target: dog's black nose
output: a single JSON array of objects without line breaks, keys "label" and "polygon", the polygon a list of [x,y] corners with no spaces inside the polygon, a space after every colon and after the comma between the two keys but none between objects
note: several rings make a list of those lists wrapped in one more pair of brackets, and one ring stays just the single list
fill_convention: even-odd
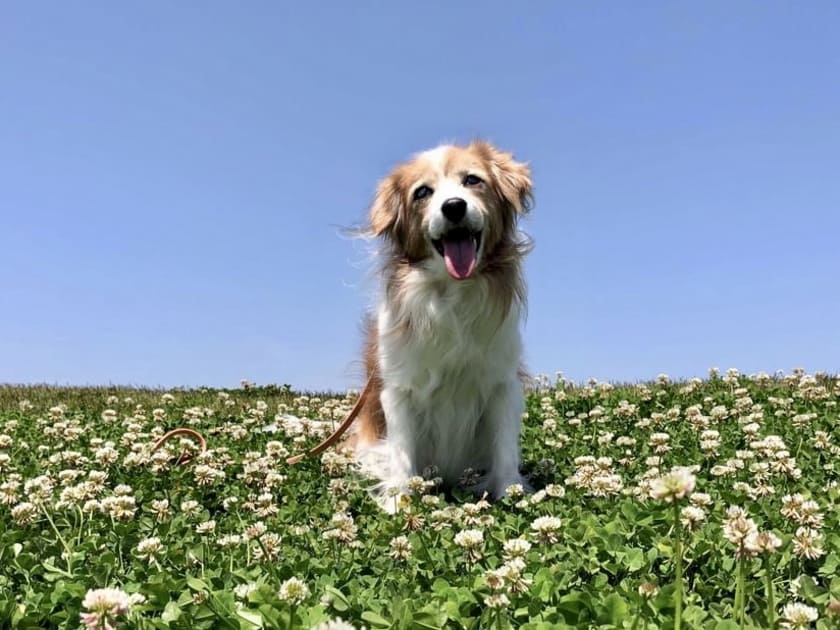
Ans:
[{"label": "dog's black nose", "polygon": [[467,205],[464,199],[458,198],[451,198],[444,201],[441,208],[444,216],[450,221],[454,223],[460,222],[464,217],[466,213]]}]

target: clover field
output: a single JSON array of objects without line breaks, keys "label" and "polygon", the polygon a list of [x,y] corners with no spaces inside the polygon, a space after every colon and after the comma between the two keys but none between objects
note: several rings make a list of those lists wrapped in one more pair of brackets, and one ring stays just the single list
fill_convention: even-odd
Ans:
[{"label": "clover field", "polygon": [[[711,370],[708,379],[674,383],[666,376],[637,385],[573,384],[561,378],[538,377],[528,392],[522,442],[524,467],[535,493],[515,486],[494,503],[460,489],[440,490],[432,472],[411,482],[412,493],[392,516],[379,509],[349,457],[333,451],[290,467],[284,459],[318,442],[351,408],[354,396],[303,394],[275,386],[188,390],[0,386],[0,627],[35,628],[452,628],[840,628],[840,494],[839,377],[796,370],[789,374],[749,375]],[[190,427],[205,436],[208,450],[200,453],[196,440],[180,436],[153,453],[154,440],[175,427]],[[465,484],[478,473],[465,470]]]}]

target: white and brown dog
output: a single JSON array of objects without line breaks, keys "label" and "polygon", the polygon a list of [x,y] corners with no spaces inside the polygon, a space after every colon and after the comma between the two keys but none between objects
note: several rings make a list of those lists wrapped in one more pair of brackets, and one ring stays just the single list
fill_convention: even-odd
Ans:
[{"label": "white and brown dog", "polygon": [[380,490],[402,491],[408,479],[433,465],[446,484],[456,484],[466,468],[484,472],[474,489],[500,496],[510,484],[524,483],[520,473],[520,426],[524,405],[519,326],[526,305],[521,263],[530,243],[517,229],[517,219],[529,209],[532,188],[529,167],[487,143],[477,141],[465,146],[444,145],[420,154],[398,167],[379,184],[369,215],[368,235],[382,237],[384,284],[378,311],[369,324],[365,357],[369,391],[360,410],[354,444],[363,470],[381,480]]}]

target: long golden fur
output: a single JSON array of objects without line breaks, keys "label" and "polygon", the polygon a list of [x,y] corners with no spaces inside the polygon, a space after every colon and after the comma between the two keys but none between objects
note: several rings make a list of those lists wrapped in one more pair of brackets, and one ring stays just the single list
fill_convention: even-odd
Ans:
[{"label": "long golden fur", "polygon": [[[414,200],[412,194],[421,184],[436,188],[440,178],[462,178],[465,173],[475,174],[483,181],[472,188],[486,212],[486,225],[483,236],[483,252],[474,276],[470,281],[484,285],[481,290],[488,298],[486,305],[488,316],[502,320],[515,300],[524,306],[526,297],[521,262],[531,247],[530,241],[515,229],[517,218],[528,212],[532,203],[532,184],[529,166],[513,159],[512,154],[502,151],[485,141],[475,141],[466,146],[448,146],[442,159],[432,162],[424,153],[398,166],[379,183],[369,214],[368,235],[384,238],[383,268],[385,299],[395,306],[406,300],[406,293],[412,285],[407,280],[412,270],[437,253],[430,247],[425,228],[430,198]],[[371,444],[386,437],[386,421],[380,398],[383,384],[378,364],[378,336],[386,331],[377,331],[375,319],[367,324],[365,351],[365,366],[371,389],[358,418],[357,445]],[[427,323],[411,309],[395,307],[394,311],[402,313],[389,333],[400,336],[435,333],[425,330]],[[449,278],[441,277],[439,290],[444,291]]]}]

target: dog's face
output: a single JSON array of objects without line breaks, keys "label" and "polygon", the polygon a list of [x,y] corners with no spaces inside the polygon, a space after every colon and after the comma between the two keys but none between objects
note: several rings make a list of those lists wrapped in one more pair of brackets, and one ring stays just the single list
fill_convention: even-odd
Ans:
[{"label": "dog's face", "polygon": [[517,216],[526,212],[531,198],[530,170],[526,165],[515,161],[511,154],[503,152],[484,142],[474,142],[466,147],[447,145],[422,153],[409,162],[399,166],[380,183],[370,214],[370,233],[387,238],[398,257],[413,263],[424,261],[426,267],[457,280],[464,280],[481,271],[482,264],[493,255],[500,243],[512,238]]}]

